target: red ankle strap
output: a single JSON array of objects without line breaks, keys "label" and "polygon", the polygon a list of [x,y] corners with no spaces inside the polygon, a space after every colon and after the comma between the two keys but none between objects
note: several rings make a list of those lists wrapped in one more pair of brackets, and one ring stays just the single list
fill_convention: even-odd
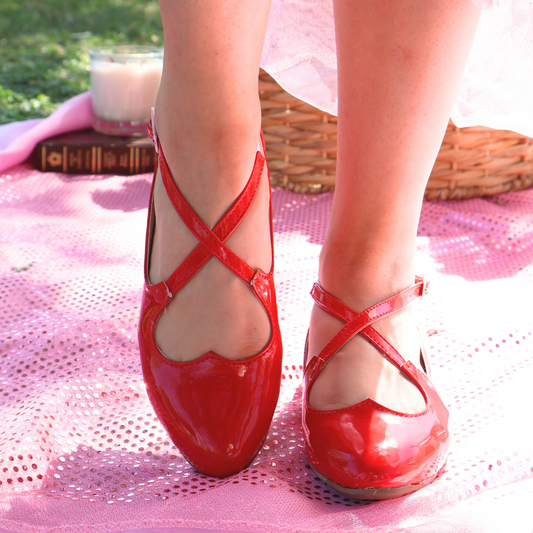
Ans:
[{"label": "red ankle strap", "polygon": [[[159,155],[158,163],[166,192],[175,210],[194,236],[198,239],[199,243],[184,261],[165,282],[170,295],[176,294],[213,255],[248,284],[252,284],[257,272],[241,259],[230,249],[224,243],[236,229],[248,211],[256,195],[263,172],[265,159],[261,153],[257,152],[252,173],[242,192],[211,231],[194,211],[179,190],[173,179],[152,121],[148,125],[148,132],[156,147]],[[264,141],[261,134],[261,141],[264,147]]]},{"label": "red ankle strap", "polygon": [[155,149],[156,153],[159,153],[159,142],[155,128],[155,109],[153,106],[151,109],[151,119],[148,121],[147,126],[148,134],[151,139]]},{"label": "red ankle strap", "polygon": [[415,300],[427,293],[429,282],[417,276],[415,284],[396,295],[372,306],[358,314],[322,288],[319,283],[314,283],[311,294],[316,304],[325,311],[346,323],[322,350],[320,354],[310,361],[305,370],[307,379],[309,384],[314,381],[325,364],[337,351],[353,337],[360,333],[389,359],[395,364],[401,368],[406,362],[403,358],[389,342],[372,327],[372,323],[386,316],[404,308]]}]

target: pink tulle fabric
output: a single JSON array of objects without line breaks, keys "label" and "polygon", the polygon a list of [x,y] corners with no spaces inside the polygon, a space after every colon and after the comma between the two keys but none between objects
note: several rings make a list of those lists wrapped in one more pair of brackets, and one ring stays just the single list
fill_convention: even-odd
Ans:
[{"label": "pink tulle fabric", "polygon": [[308,293],[317,275],[317,262],[332,205],[332,194],[302,196],[278,188],[273,191],[276,274],[284,352],[282,392],[269,435],[258,457],[248,469],[225,480],[211,478],[195,472],[169,440],[147,400],[141,373],[136,330],[143,280],[144,237],[151,176],[74,176],[39,172],[21,164],[0,176],[0,529],[22,533],[106,533],[141,530],[147,533],[178,533],[183,528],[261,533],[315,532],[524,533],[533,530],[533,449],[531,442],[533,363],[532,313],[533,291],[533,190],[464,202],[424,202],[418,238],[417,269],[432,279],[430,295],[422,302],[420,328],[427,337],[427,350],[435,382],[451,412],[452,445],[446,471],[435,483],[405,498],[371,504],[348,500],[318,480],[309,468],[304,455],[300,411],[303,348],[312,301]]},{"label": "pink tulle fabric", "polygon": [[[478,125],[514,131],[533,137],[533,15],[533,6],[529,0],[475,0],[476,4],[485,6],[452,114],[452,119],[458,127]],[[336,59],[332,0],[273,0],[262,61],[262,65],[287,91],[323,110],[336,114],[337,100]]]},{"label": "pink tulle fabric", "polygon": [[[434,484],[405,498],[366,504],[345,498],[315,478],[305,459],[300,414],[303,346],[312,302],[308,293],[317,275],[317,262],[331,210],[332,195],[302,196],[277,188],[273,192],[277,284],[281,325],[285,351],[281,396],[268,438],[252,466],[224,481],[196,473],[170,441],[156,418],[146,396],[140,368],[136,330],[142,286],[143,244],[151,176],[74,176],[37,172],[26,165],[10,166],[23,160],[39,138],[83,126],[91,116],[87,94],[45,120],[3,126],[0,133],[0,532],[79,533],[220,531],[274,532],[477,533],[530,533],[533,529],[533,451],[530,434],[533,373],[531,308],[533,295],[533,190],[459,202],[424,202],[417,247],[418,271],[433,279],[431,294],[422,304],[419,329],[427,335],[427,349],[435,382],[451,411],[453,440],[446,471]],[[479,124],[533,135],[531,7],[524,1],[501,0],[484,11],[452,117],[459,126]],[[336,111],[336,69],[330,1],[274,0],[262,64],[292,93],[330,112]]]}]

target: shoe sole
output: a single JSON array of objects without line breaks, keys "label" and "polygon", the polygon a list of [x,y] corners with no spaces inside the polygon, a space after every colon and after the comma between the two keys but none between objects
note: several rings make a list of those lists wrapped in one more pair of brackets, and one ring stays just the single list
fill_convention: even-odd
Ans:
[{"label": "shoe sole", "polygon": [[333,488],[340,493],[352,499],[365,500],[385,500],[397,498],[407,495],[421,489],[435,481],[444,471],[445,465],[436,473],[436,475],[418,484],[387,488],[348,488],[340,485],[334,482],[317,471],[311,466],[314,473],[325,483]]}]

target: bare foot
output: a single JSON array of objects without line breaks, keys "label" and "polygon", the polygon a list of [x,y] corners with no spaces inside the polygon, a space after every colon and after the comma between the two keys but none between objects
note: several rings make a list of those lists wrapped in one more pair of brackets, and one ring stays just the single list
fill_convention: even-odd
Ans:
[{"label": "bare foot", "polygon": [[[321,410],[329,410],[349,407],[369,398],[386,407],[407,414],[415,414],[424,411],[426,405],[423,396],[415,385],[409,380],[372,345],[360,335],[356,335],[347,343],[328,361],[312,386],[309,397],[311,407]],[[373,327],[407,360],[420,367],[420,343],[416,326],[413,319],[410,307],[385,317],[374,323]],[[345,323],[324,311],[315,305],[312,311],[309,333],[309,344],[308,361],[319,353]],[[362,311],[372,303],[360,308],[350,305],[341,294],[332,294],[355,311]],[[368,302],[372,298],[366,298],[361,294],[359,299]],[[375,303],[384,299],[380,297]]]},{"label": "bare foot", "polygon": [[[176,361],[188,361],[193,360],[211,351],[229,359],[243,359],[260,352],[268,342],[271,332],[269,319],[265,310],[248,285],[239,278],[217,259],[212,257],[182,289],[172,299],[156,324],[155,339],[164,356]],[[194,248],[198,242],[181,220],[169,200],[158,171],[154,192],[154,204],[156,221],[149,275],[150,282],[154,284],[167,279]],[[267,273],[271,270],[271,251],[269,209],[270,187],[266,166],[253,204],[236,230],[226,242],[227,246],[254,269],[260,268]],[[209,227],[213,227],[233,201],[234,197],[218,204],[225,206],[216,213],[209,207],[218,203],[208,196],[215,194],[206,187],[202,188],[201,179],[196,184],[190,179],[185,191],[180,181],[180,176],[174,175],[182,194]],[[254,165],[252,158],[246,176],[242,171],[240,179],[243,189]],[[203,196],[207,198],[204,203],[197,200]]]}]

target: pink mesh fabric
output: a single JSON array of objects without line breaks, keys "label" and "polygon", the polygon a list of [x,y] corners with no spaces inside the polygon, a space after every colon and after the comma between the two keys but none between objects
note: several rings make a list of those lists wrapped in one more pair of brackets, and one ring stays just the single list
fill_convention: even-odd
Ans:
[{"label": "pink mesh fabric", "polygon": [[181,527],[260,532],[502,532],[530,532],[533,528],[533,450],[531,435],[533,364],[532,351],[533,249],[533,190],[484,199],[424,204],[418,243],[419,270],[432,278],[432,294],[423,302],[421,330],[429,333],[427,347],[435,381],[451,410],[453,443],[445,474],[432,485],[402,499],[366,504],[344,498],[315,478],[304,459],[300,412],[303,346],[311,304],[309,291],[316,276],[318,252],[325,233],[333,195],[304,196],[277,189],[273,191],[278,296],[285,353],[281,398],[268,438],[254,464],[239,474],[221,481],[194,472],[171,443],[155,417],[144,391],[136,339],[136,325],[142,285],[143,247],[150,176],[78,177],[39,173],[21,165],[0,176],[0,361],[0,528],[18,532],[107,533],[126,530]]},{"label": "pink mesh fabric", "polygon": [[[473,0],[476,4],[485,6],[452,114],[453,122],[460,127],[478,125],[515,131],[533,137],[533,15],[533,6],[529,0]],[[332,0],[273,0],[262,60],[262,65],[287,91],[321,109],[336,115],[337,102],[336,55]]]}]

